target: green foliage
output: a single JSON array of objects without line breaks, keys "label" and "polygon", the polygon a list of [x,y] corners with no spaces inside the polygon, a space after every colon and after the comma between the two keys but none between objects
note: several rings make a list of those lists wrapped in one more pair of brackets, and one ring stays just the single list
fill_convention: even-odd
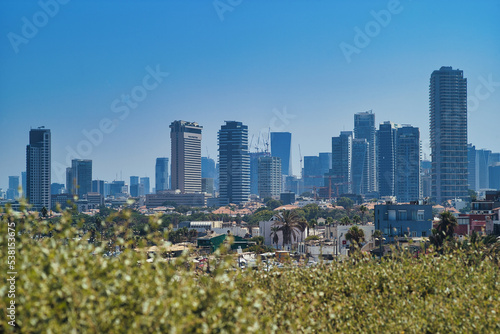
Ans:
[{"label": "green foliage", "polygon": [[279,200],[274,199],[270,198],[269,200],[265,202],[266,205],[269,210],[273,210],[283,205],[281,201]]},{"label": "green foliage", "polygon": [[248,240],[255,242],[256,242],[257,245],[263,245],[265,240],[264,236],[256,236],[251,238]]},{"label": "green foliage", "polygon": [[[171,262],[155,258],[153,263],[146,263],[146,254],[133,251],[135,244],[164,244],[162,233],[155,228],[163,224],[157,216],[148,220],[152,230],[137,240],[130,226],[133,215],[128,210],[103,218],[103,225],[115,224],[111,238],[123,252],[117,257],[105,257],[106,244],[86,242],[91,232],[79,239],[83,225],[73,225],[74,218],[67,212],[56,222],[40,221],[26,212],[13,213],[8,206],[1,218],[0,246],[3,253],[7,248],[7,223],[16,223],[16,265],[16,328],[9,326],[5,317],[0,324],[0,332],[53,333],[294,333],[366,333],[494,333],[500,331],[499,244],[493,240],[479,239],[445,244],[443,255],[432,253],[417,258],[396,252],[381,261],[359,255],[351,260],[308,267],[290,267],[261,270],[235,270],[237,260],[223,249],[210,259],[210,273],[196,269],[194,263],[185,255]],[[9,302],[7,284],[0,287],[0,308],[5,311]],[[0,272],[7,273],[7,261],[0,261]]]},{"label": "green foliage", "polygon": [[306,243],[307,241],[316,240],[320,240],[319,236],[315,235],[311,235],[305,238]]},{"label": "green foliage", "polygon": [[436,228],[432,230],[432,234],[430,237],[430,242],[438,248],[442,248],[444,241],[450,241],[453,237],[454,233],[454,229],[458,224],[456,219],[451,212],[445,211],[440,214],[440,221]]},{"label": "green foliage", "polygon": [[348,210],[352,208],[353,208],[354,204],[353,200],[349,199],[351,198],[342,197],[337,200],[337,205],[340,206],[341,206]]}]

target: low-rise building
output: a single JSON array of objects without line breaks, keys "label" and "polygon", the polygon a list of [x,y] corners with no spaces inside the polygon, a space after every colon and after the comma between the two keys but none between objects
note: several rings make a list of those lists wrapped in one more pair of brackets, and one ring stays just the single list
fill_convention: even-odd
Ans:
[{"label": "low-rise building", "polygon": [[145,203],[147,208],[151,208],[175,203],[175,205],[183,205],[197,207],[205,207],[207,195],[203,193],[183,193],[177,190],[175,191],[162,191],[155,194],[147,194]]},{"label": "low-rise building", "polygon": [[375,212],[375,229],[380,230],[388,241],[394,241],[396,237],[402,237],[406,236],[415,238],[416,237],[429,237],[433,228],[432,223],[433,219],[432,206],[421,201],[419,202],[410,202],[410,204],[398,204],[388,203],[381,205],[376,205],[374,210]]}]

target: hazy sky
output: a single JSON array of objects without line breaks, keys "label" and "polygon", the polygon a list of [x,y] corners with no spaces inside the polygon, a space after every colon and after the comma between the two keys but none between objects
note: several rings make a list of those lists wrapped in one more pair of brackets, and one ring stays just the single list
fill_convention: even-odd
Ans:
[{"label": "hazy sky", "polygon": [[461,69],[468,80],[469,108],[469,140],[478,147],[500,152],[500,1],[305,1],[236,0],[204,1],[70,1],[64,0],[21,1],[0,1],[0,153],[0,187],[7,189],[9,175],[20,175],[25,168],[25,153],[30,127],[46,126],[52,133],[52,182],[64,182],[64,170],[74,151],[81,157],[93,160],[93,177],[111,181],[121,177],[127,181],[130,175],[150,176],[153,186],[155,157],[170,156],[169,123],[178,119],[197,122],[204,127],[202,155],[217,158],[217,131],[226,119],[247,123],[254,147],[260,132],[266,138],[268,130],[292,132],[294,174],[299,174],[299,143],[303,156],[331,151],[331,138],[343,130],[353,130],[353,113],[373,109],[377,124],[387,120],[420,127],[424,151],[429,154],[428,123],[428,88],[431,71],[446,65]]}]

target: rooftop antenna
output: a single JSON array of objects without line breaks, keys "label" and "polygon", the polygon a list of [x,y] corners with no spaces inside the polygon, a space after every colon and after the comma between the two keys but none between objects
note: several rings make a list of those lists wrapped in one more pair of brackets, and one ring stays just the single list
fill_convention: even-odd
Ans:
[{"label": "rooftop antenna", "polygon": [[209,151],[208,150],[208,146],[206,146],[207,158],[210,159]]},{"label": "rooftop antenna", "polygon": [[303,160],[302,157],[300,144],[298,145],[299,149],[300,165],[301,178],[303,178],[303,174],[302,163]]}]

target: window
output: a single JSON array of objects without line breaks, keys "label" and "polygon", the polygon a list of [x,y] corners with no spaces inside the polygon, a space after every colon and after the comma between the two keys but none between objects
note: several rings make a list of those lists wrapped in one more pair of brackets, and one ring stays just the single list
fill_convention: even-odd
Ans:
[{"label": "window", "polygon": [[412,231],[411,234],[412,238],[416,238],[417,236],[417,232],[416,231]]},{"label": "window", "polygon": [[395,221],[396,219],[396,211],[394,210],[388,210],[388,217],[389,219],[387,220],[391,221]]},{"label": "window", "polygon": [[426,211],[422,210],[418,210],[417,215],[417,221],[424,221],[424,212]]},{"label": "window", "polygon": [[407,220],[407,211],[405,210],[399,210],[398,213],[398,220],[403,220],[403,221]]},{"label": "window", "polygon": [[421,233],[422,237],[426,237],[426,231],[422,231]]}]

